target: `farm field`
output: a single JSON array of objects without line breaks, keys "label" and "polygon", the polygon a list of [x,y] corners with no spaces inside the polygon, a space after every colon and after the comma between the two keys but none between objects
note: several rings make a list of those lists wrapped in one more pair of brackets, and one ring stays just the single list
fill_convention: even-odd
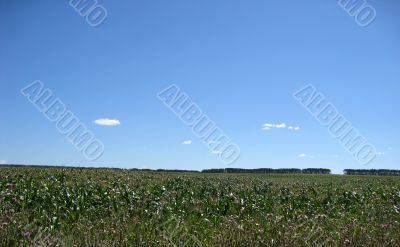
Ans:
[{"label": "farm field", "polygon": [[168,173],[106,169],[0,168],[0,241],[1,246],[148,246],[400,246],[400,177],[319,175],[251,174],[220,174]]}]

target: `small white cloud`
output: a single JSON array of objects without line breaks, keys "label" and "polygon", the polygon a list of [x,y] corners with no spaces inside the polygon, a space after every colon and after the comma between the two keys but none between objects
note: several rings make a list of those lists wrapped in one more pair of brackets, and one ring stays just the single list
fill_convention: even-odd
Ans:
[{"label": "small white cloud", "polygon": [[313,159],[315,157],[313,155],[309,155],[302,153],[303,154],[299,154],[298,157],[301,158],[309,158]]},{"label": "small white cloud", "polygon": [[104,118],[100,119],[96,119],[94,122],[95,124],[103,126],[115,126],[120,125],[120,121],[117,119],[113,119]]},{"label": "small white cloud", "polygon": [[208,144],[219,144],[222,142],[218,141],[209,141]]},{"label": "small white cloud", "polygon": [[384,152],[376,152],[376,155],[381,156],[385,154]]},{"label": "small white cloud", "polygon": [[190,140],[186,140],[181,143],[184,145],[188,145],[192,144],[192,141]]},{"label": "small white cloud", "polygon": [[274,127],[279,128],[286,128],[286,124],[284,123],[280,123],[282,124],[278,124]]},{"label": "small white cloud", "polygon": [[263,130],[271,130],[273,128],[284,129],[286,128],[290,130],[300,130],[300,127],[296,126],[297,127],[293,126],[287,126],[286,123],[274,124],[269,123],[265,123],[263,126]]},{"label": "small white cloud", "polygon": [[213,151],[210,153],[215,154],[221,154],[223,152],[219,151]]},{"label": "small white cloud", "polygon": [[392,150],[392,147],[388,147],[388,150]]},{"label": "small white cloud", "polygon": [[0,160],[0,164],[6,164],[8,162],[5,160]]}]

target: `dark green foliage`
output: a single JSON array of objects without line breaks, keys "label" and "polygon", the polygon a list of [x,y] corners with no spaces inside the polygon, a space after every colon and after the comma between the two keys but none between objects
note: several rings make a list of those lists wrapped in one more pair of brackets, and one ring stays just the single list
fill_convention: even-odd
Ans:
[{"label": "dark green foliage", "polygon": [[279,169],[265,168],[249,169],[239,168],[228,168],[224,169],[208,169],[202,170],[202,173],[259,173],[280,174],[302,174],[300,173],[309,174],[329,174],[331,173],[331,169],[317,168],[298,169],[296,168],[281,168]]},{"label": "dark green foliage", "polygon": [[378,169],[345,169],[344,172],[344,174],[349,175],[371,175],[388,176],[400,176],[400,170],[396,170]]}]

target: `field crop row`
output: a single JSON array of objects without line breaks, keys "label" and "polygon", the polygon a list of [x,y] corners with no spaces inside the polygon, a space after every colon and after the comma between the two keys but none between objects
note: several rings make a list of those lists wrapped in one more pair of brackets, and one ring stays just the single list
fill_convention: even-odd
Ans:
[{"label": "field crop row", "polygon": [[231,174],[183,174],[97,169],[64,169],[2,168],[0,172],[0,237],[2,246],[35,245],[70,246],[86,246],[90,245],[107,246],[400,246],[400,177],[362,177],[327,175]]}]

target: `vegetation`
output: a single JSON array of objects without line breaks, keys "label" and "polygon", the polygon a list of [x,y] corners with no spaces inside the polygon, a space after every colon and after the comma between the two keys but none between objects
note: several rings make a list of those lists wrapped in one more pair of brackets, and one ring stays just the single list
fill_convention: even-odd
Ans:
[{"label": "vegetation", "polygon": [[224,169],[214,169],[202,170],[203,173],[259,173],[280,174],[302,174],[300,173],[309,174],[329,174],[331,173],[330,169],[318,168],[297,169],[298,168],[283,168],[279,169],[265,168],[252,169],[236,168],[228,168]]},{"label": "vegetation", "polygon": [[349,175],[370,175],[389,176],[400,176],[400,170],[396,170],[378,169],[368,169],[370,170],[362,169],[345,169],[344,172],[344,174]]},{"label": "vegetation", "polygon": [[[151,169],[141,169],[133,168],[130,170],[141,171],[150,171],[161,172],[184,173],[200,173],[198,172],[205,173],[265,173],[286,174],[291,173],[295,174],[299,174],[303,173],[308,174],[330,174],[332,170],[323,168],[309,168],[305,169],[291,168],[283,168],[279,169],[265,168],[249,169],[239,168],[235,168],[207,169],[200,171],[193,170],[189,170],[169,169],[170,170],[162,169],[153,170]],[[20,165],[14,165],[11,164],[7,165],[2,165],[2,167],[21,167],[44,168],[69,168],[74,169],[77,167],[57,166],[42,166]],[[98,169],[104,169],[123,170],[118,168],[95,168]],[[88,168],[82,167],[79,169],[94,169],[92,168]]]},{"label": "vegetation", "polygon": [[400,177],[315,175],[299,174],[232,174],[149,172],[130,170],[108,169],[14,168],[0,168],[0,245],[5,246],[29,245],[34,246],[185,246],[400,246]]}]

